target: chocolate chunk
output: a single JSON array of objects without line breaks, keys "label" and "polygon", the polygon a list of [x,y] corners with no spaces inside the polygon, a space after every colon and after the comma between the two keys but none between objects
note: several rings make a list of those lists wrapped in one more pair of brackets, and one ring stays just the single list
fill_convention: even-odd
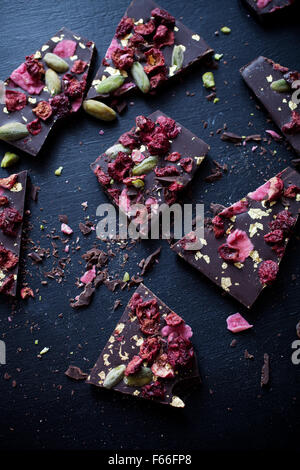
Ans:
[{"label": "chocolate chunk", "polygon": [[79,295],[78,298],[73,301],[70,302],[70,306],[75,309],[84,307],[88,306],[91,302],[95,289],[91,284],[87,284],[84,289]]},{"label": "chocolate chunk", "polygon": [[85,236],[89,235],[92,231],[92,228],[89,226],[80,222],[79,224],[79,228],[83,235]]},{"label": "chocolate chunk", "polygon": [[147,272],[150,270],[153,265],[153,264],[160,254],[161,250],[160,246],[157,250],[156,250],[145,259],[143,263],[142,268],[141,274],[142,276]]},{"label": "chocolate chunk", "polygon": [[270,376],[270,359],[268,354],[266,352],[264,355],[264,363],[262,367],[261,376],[261,387],[267,386],[269,384]]},{"label": "chocolate chunk", "polygon": [[66,224],[68,224],[68,216],[64,214],[62,214],[58,216],[60,222]]},{"label": "chocolate chunk", "polygon": [[226,141],[234,143],[240,143],[243,141],[243,137],[240,136],[231,132],[226,132],[228,131],[222,133],[221,138],[223,141]]},{"label": "chocolate chunk", "polygon": [[79,367],[71,365],[70,364],[66,372],[65,373],[66,376],[74,380],[79,381],[87,380],[88,374],[83,372]]}]

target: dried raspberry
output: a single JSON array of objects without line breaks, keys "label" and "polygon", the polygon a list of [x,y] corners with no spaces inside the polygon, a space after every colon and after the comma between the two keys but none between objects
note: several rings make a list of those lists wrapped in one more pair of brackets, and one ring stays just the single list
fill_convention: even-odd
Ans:
[{"label": "dried raspberry", "polygon": [[224,244],[222,244],[218,249],[218,250],[220,257],[226,261],[234,263],[239,261],[239,250],[236,248],[229,247],[227,243]]},{"label": "dried raspberry", "polygon": [[165,395],[165,391],[164,387],[162,383],[158,381],[156,381],[150,384],[142,386],[142,397],[148,399],[153,398],[164,399]]},{"label": "dried raspberry", "polygon": [[30,134],[34,135],[38,135],[41,131],[42,130],[42,126],[40,121],[39,118],[36,119],[27,124],[27,128],[30,133]]},{"label": "dried raspberry", "polygon": [[180,162],[181,167],[188,173],[190,173],[192,171],[193,167],[193,159],[189,157],[187,158],[183,158]]},{"label": "dried raspberry", "polygon": [[283,243],[277,243],[279,244],[274,244],[272,247],[272,249],[276,254],[280,259],[283,255],[285,251],[285,247]]},{"label": "dried raspberry", "polygon": [[153,364],[151,368],[151,370],[155,376],[163,378],[173,378],[174,376],[174,371],[168,360],[168,356],[165,352],[159,356]]},{"label": "dried raspberry", "polygon": [[74,63],[73,68],[72,66],[71,72],[77,74],[82,74],[86,68],[88,63],[82,60],[76,60]]},{"label": "dried raspberry", "polygon": [[129,47],[137,47],[145,42],[145,40],[143,36],[139,34],[134,33],[130,38],[128,43]]},{"label": "dried raspberry", "polygon": [[180,133],[181,129],[180,127],[176,125],[176,122],[172,119],[162,115],[157,118],[156,122],[160,127],[169,139],[173,139]]},{"label": "dried raspberry", "polygon": [[131,299],[130,303],[130,307],[134,314],[136,314],[136,310],[139,304],[140,305],[143,301],[143,300],[141,296],[137,293],[134,293]]},{"label": "dried raspberry", "polygon": [[190,361],[194,355],[192,343],[188,340],[181,337],[182,336],[177,336],[175,339],[168,343],[168,351],[167,351],[169,363],[174,367],[182,367],[187,365]]},{"label": "dried raspberry", "polygon": [[292,114],[291,121],[283,125],[281,129],[282,131],[283,132],[287,134],[296,134],[300,132],[300,114],[296,111],[292,111]]},{"label": "dried raspberry", "polygon": [[25,107],[27,102],[27,98],[25,94],[21,92],[10,90],[6,90],[5,95],[5,99],[6,107],[9,112],[12,112],[21,110]]},{"label": "dried raspberry", "polygon": [[153,134],[151,139],[149,143],[148,144],[148,149],[151,155],[162,155],[166,154],[169,150],[170,146],[170,143],[165,133],[161,132],[159,130]]},{"label": "dried raspberry", "polygon": [[276,279],[279,268],[277,263],[274,261],[270,260],[266,260],[261,263],[258,271],[260,282],[263,284],[271,284]]},{"label": "dried raspberry", "polygon": [[141,367],[143,360],[142,358],[136,355],[132,358],[132,359],[128,364],[125,370],[125,376],[128,376],[136,373]]},{"label": "dried raspberry", "polygon": [[166,158],[165,156],[165,160],[172,162],[176,162],[181,159],[181,154],[178,152],[174,152],[170,153]]},{"label": "dried raspberry", "polygon": [[155,33],[153,40],[156,46],[157,47],[170,46],[174,44],[174,32],[170,30],[164,25],[159,25]]},{"label": "dried raspberry", "polygon": [[160,314],[158,308],[157,302],[154,298],[153,300],[146,301],[138,304],[136,308],[136,314],[140,324],[140,328],[143,333],[149,335],[153,335],[157,333],[159,329]]},{"label": "dried raspberry", "polygon": [[163,24],[167,26],[174,26],[175,24],[175,18],[171,15],[165,10],[157,7],[151,11],[151,16],[154,17],[155,21],[160,24]]},{"label": "dried raspberry", "polygon": [[168,188],[168,190],[172,192],[176,192],[181,191],[184,187],[184,185],[183,184],[176,181],[172,183],[171,183]]},{"label": "dried raspberry", "polygon": [[144,24],[139,24],[135,26],[134,27],[134,32],[143,36],[147,36],[153,33],[155,29],[155,24],[153,20],[150,20],[150,21]]},{"label": "dried raspberry", "polygon": [[218,214],[220,217],[229,218],[229,219],[238,214],[246,212],[249,204],[247,200],[241,200],[235,203],[231,206],[223,210]]},{"label": "dried raspberry", "polygon": [[52,114],[52,108],[49,102],[45,101],[40,101],[37,105],[32,111],[41,119],[44,121],[46,121]]},{"label": "dried raspberry", "polygon": [[18,225],[23,221],[22,217],[16,209],[12,208],[4,208],[0,214],[0,227],[5,234],[9,236],[15,237],[17,234]]},{"label": "dried raspberry", "polygon": [[98,166],[95,171],[95,174],[97,178],[99,183],[103,186],[105,186],[109,185],[110,181],[111,181],[111,177],[103,172],[103,170]]},{"label": "dried raspberry", "polygon": [[124,16],[121,20],[116,30],[116,32],[115,37],[119,39],[122,38],[129,33],[134,25],[134,20],[131,18]]},{"label": "dried raspberry", "polygon": [[19,259],[11,250],[7,250],[3,245],[0,245],[0,269],[3,270],[7,270],[11,269],[15,267],[19,260]]},{"label": "dried raspberry", "polygon": [[0,292],[9,295],[15,283],[14,276],[15,275],[11,274],[5,278],[0,287]]},{"label": "dried raspberry", "polygon": [[193,232],[188,233],[190,234],[185,235],[185,237],[181,239],[179,243],[184,250],[188,250],[188,246],[197,242],[198,241],[197,238],[196,234]]},{"label": "dried raspberry", "polygon": [[55,96],[51,99],[50,98],[50,103],[54,114],[59,118],[64,116],[70,113],[71,107],[71,105],[68,97],[63,93]]},{"label": "dried raspberry", "polygon": [[176,191],[172,191],[167,188],[164,188],[164,197],[166,204],[171,205],[172,205],[175,203],[176,203],[178,196],[178,192]]},{"label": "dried raspberry", "polygon": [[130,131],[121,135],[119,139],[119,144],[120,142],[123,146],[128,148],[132,150],[137,147],[139,147],[139,141],[138,137],[134,132]]},{"label": "dried raspberry", "polygon": [[168,326],[177,326],[183,323],[183,319],[178,315],[174,312],[172,312],[166,316],[165,319],[166,322]]},{"label": "dried raspberry", "polygon": [[36,59],[35,60],[33,55],[26,57],[25,64],[27,71],[33,78],[40,80],[42,79],[45,73],[45,70],[42,63]]},{"label": "dried raspberry", "polygon": [[129,171],[133,165],[133,162],[131,158],[128,154],[119,151],[118,155],[114,161],[108,164],[108,174],[115,180],[121,182],[129,173]]},{"label": "dried raspberry", "polygon": [[30,297],[34,298],[34,294],[32,289],[28,287],[24,287],[23,289],[22,287],[20,294],[22,299],[26,299]]},{"label": "dried raspberry", "polygon": [[161,67],[165,66],[165,59],[163,54],[159,49],[155,48],[152,48],[144,53],[147,59],[147,63],[144,68],[145,72],[149,74]]},{"label": "dried raspberry", "polygon": [[8,202],[9,202],[7,197],[5,196],[0,196],[0,206],[4,206],[8,204]]},{"label": "dried raspberry", "polygon": [[14,186],[17,181],[18,177],[17,174],[13,174],[8,177],[4,178],[0,178],[0,187],[4,188],[5,189],[10,189]]},{"label": "dried raspberry", "polygon": [[121,191],[117,188],[111,188],[107,189],[107,191],[110,196],[115,202],[117,204],[119,204],[120,192]]},{"label": "dried raspberry", "polygon": [[81,97],[83,93],[83,87],[81,83],[69,73],[68,73],[63,76],[64,90],[65,95],[66,95],[72,100],[76,99]]},{"label": "dried raspberry", "polygon": [[151,134],[154,130],[155,126],[155,123],[150,119],[142,115],[136,117],[136,126],[138,127],[140,131],[147,134]]},{"label": "dried raspberry", "polygon": [[161,344],[158,338],[156,337],[148,337],[143,343],[140,347],[140,351],[139,354],[142,359],[150,363],[152,363],[155,358],[160,350]]},{"label": "dried raspberry", "polygon": [[277,215],[276,219],[269,224],[270,227],[272,231],[277,230],[281,230],[285,233],[288,234],[296,222],[296,219],[292,217],[291,213],[285,210],[281,211]]},{"label": "dried raspberry", "polygon": [[132,49],[126,48],[122,49],[119,47],[112,51],[111,56],[113,62],[115,66],[119,69],[123,70],[127,70],[131,68],[133,64],[134,56],[134,52]]},{"label": "dried raspberry", "polygon": [[176,176],[180,174],[179,169],[175,166],[168,165],[170,166],[161,167],[157,167],[154,169],[156,176],[161,177]]},{"label": "dried raspberry", "polygon": [[222,237],[223,236],[225,232],[225,228],[224,223],[220,216],[216,215],[212,220],[214,234],[217,239]]},{"label": "dried raspberry", "polygon": [[267,243],[271,244],[275,243],[279,243],[283,241],[284,239],[284,233],[282,230],[278,230],[278,229],[264,235],[264,239],[266,242]]},{"label": "dried raspberry", "polygon": [[273,201],[279,199],[282,195],[284,187],[284,184],[281,178],[280,178],[276,176],[269,180],[270,186],[268,190],[268,201]]},{"label": "dried raspberry", "polygon": [[298,195],[296,194],[300,194],[300,187],[299,187],[295,185],[290,185],[284,192],[284,197],[289,198],[294,198]]},{"label": "dried raspberry", "polygon": [[150,84],[151,90],[156,90],[162,83],[166,82],[167,78],[167,72],[165,68],[164,67],[163,71],[155,75],[150,78]]}]

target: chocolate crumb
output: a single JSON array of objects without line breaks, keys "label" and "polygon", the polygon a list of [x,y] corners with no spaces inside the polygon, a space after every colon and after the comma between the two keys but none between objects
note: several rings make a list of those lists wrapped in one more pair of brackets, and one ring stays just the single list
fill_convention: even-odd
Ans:
[{"label": "chocolate crumb", "polygon": [[269,356],[266,352],[264,355],[264,363],[262,367],[261,376],[261,387],[267,386],[269,384],[270,374],[270,361]]},{"label": "chocolate crumb", "polygon": [[70,365],[65,373],[66,376],[74,380],[81,381],[81,380],[85,380],[88,376],[88,374],[83,372],[80,368],[76,366]]}]

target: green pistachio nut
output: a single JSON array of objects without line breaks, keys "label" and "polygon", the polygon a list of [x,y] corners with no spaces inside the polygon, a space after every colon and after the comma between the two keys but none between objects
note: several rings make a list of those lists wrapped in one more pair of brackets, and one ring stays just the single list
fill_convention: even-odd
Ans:
[{"label": "green pistachio nut", "polygon": [[148,77],[141,63],[135,61],[131,68],[131,73],[134,80],[138,88],[144,93],[148,93],[150,89],[150,82]]},{"label": "green pistachio nut", "polygon": [[61,91],[61,82],[60,78],[55,71],[49,68],[46,72],[45,75],[45,82],[48,89],[51,95],[54,96],[60,93]]},{"label": "green pistachio nut", "polygon": [[176,71],[181,69],[183,65],[184,57],[184,49],[182,45],[175,45],[173,49],[172,56],[172,66],[176,66]]},{"label": "green pistachio nut", "polygon": [[215,87],[215,83],[214,76],[212,72],[207,72],[203,74],[202,78],[203,84],[205,88],[211,88]]},{"label": "green pistachio nut", "polygon": [[146,367],[143,366],[138,372],[132,375],[126,376],[124,378],[124,382],[127,386],[132,387],[140,387],[144,385],[149,384],[153,379],[153,374],[150,368]]},{"label": "green pistachio nut", "polygon": [[44,59],[44,60],[48,67],[55,71],[55,72],[62,73],[66,72],[69,70],[69,66],[67,62],[60,57],[53,53],[49,52],[45,54]]},{"label": "green pistachio nut", "polygon": [[132,171],[132,175],[134,176],[138,176],[151,171],[156,167],[158,162],[158,158],[155,156],[149,156],[141,162],[133,167]]},{"label": "green pistachio nut", "polygon": [[116,113],[114,110],[103,103],[99,101],[93,100],[85,100],[83,103],[83,107],[86,113],[98,119],[105,121],[111,121],[115,119],[116,119]]},{"label": "green pistachio nut", "polygon": [[286,80],[284,79],[280,79],[271,83],[271,89],[274,91],[281,93],[285,92],[289,92],[291,90],[290,86]]},{"label": "green pistachio nut", "polygon": [[130,153],[130,149],[125,147],[121,144],[115,144],[107,149],[105,152],[105,153],[108,157],[112,159],[116,158],[119,152],[127,153],[128,154]]},{"label": "green pistachio nut", "polygon": [[125,272],[123,278],[123,282],[128,282],[130,280],[130,276],[128,272]]},{"label": "green pistachio nut", "polygon": [[103,94],[110,93],[118,89],[124,83],[125,79],[122,75],[116,75],[114,76],[110,76],[101,81],[102,82],[95,86],[96,91],[100,94]]},{"label": "green pistachio nut", "polygon": [[103,387],[110,389],[119,383],[122,379],[123,378],[126,367],[126,366],[122,364],[118,366],[117,366],[110,371],[107,375],[103,383]]},{"label": "green pistachio nut", "polygon": [[1,166],[2,168],[6,168],[11,166],[18,162],[20,157],[16,154],[11,152],[6,152],[1,162]]},{"label": "green pistachio nut", "polygon": [[144,187],[144,181],[141,179],[136,179],[132,181],[132,184],[135,188],[140,189]]},{"label": "green pistachio nut", "polygon": [[29,134],[29,132],[27,128],[24,124],[17,122],[10,122],[0,127],[0,140],[9,141],[15,141],[21,139],[25,137]]}]

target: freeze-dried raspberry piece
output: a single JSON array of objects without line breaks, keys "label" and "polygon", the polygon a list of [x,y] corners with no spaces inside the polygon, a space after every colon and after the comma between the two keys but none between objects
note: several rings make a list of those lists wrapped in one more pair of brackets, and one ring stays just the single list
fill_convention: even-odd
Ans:
[{"label": "freeze-dried raspberry piece", "polygon": [[121,152],[119,152],[118,155],[114,161],[108,164],[108,174],[115,180],[121,182],[129,174],[129,170],[133,167],[133,162],[131,158],[128,154]]},{"label": "freeze-dried raspberry piece", "polygon": [[216,215],[212,220],[214,234],[216,238],[221,238],[225,233],[225,228],[224,223],[220,216],[218,215]]},{"label": "freeze-dried raspberry piece", "polygon": [[78,44],[74,41],[66,39],[59,42],[54,49],[53,52],[55,54],[62,58],[66,58],[69,57],[74,56],[77,45]]},{"label": "freeze-dried raspberry piece", "polygon": [[44,82],[38,78],[31,75],[28,71],[25,62],[18,67],[18,68],[14,70],[10,76],[10,79],[17,85],[24,90],[31,94],[40,94],[44,87]]},{"label": "freeze-dried raspberry piece", "polygon": [[228,236],[225,244],[221,245],[218,249],[219,254],[225,261],[238,262],[244,262],[254,248],[254,247],[248,236],[244,231],[237,229],[232,232]]},{"label": "freeze-dried raspberry piece", "polygon": [[144,37],[142,35],[135,33],[129,38],[128,46],[131,47],[129,48],[134,47],[132,48],[137,47],[144,43],[145,41]]},{"label": "freeze-dried raspberry piece", "polygon": [[36,116],[44,121],[46,121],[52,114],[52,108],[49,102],[45,101],[40,101],[37,105],[32,111],[36,114]]},{"label": "freeze-dried raspberry piece", "polygon": [[113,62],[115,66],[119,69],[123,70],[127,70],[132,67],[134,58],[134,52],[132,49],[126,48],[122,49],[119,47],[112,51],[111,56]]},{"label": "freeze-dried raspberry piece", "polygon": [[152,371],[155,376],[163,378],[170,378],[174,377],[174,370],[170,363],[169,364],[168,354],[164,353],[157,357],[151,368]]},{"label": "freeze-dried raspberry piece", "polygon": [[172,183],[171,183],[168,188],[168,190],[172,192],[176,192],[181,191],[184,187],[185,186],[181,183],[176,181]]},{"label": "freeze-dried raspberry piece", "polygon": [[74,100],[81,97],[83,93],[83,88],[82,83],[75,78],[69,73],[68,73],[63,76],[64,92],[71,100]]},{"label": "freeze-dried raspberry piece", "polygon": [[160,24],[158,27],[153,38],[156,47],[170,46],[174,44],[174,32],[170,30],[164,25]]},{"label": "freeze-dried raspberry piece", "polygon": [[152,136],[151,140],[148,144],[148,149],[151,155],[162,155],[166,154],[169,150],[170,146],[170,143],[165,133],[161,132],[159,132],[159,128]]},{"label": "freeze-dried raspberry piece", "polygon": [[8,177],[4,178],[0,178],[0,187],[4,188],[5,189],[11,189],[15,184],[17,182],[18,176],[17,174],[13,174]]},{"label": "freeze-dried raspberry piece", "polygon": [[0,269],[3,270],[7,270],[11,269],[15,267],[19,260],[18,256],[15,255],[12,251],[7,249],[2,245],[0,245]]},{"label": "freeze-dried raspberry piece", "polygon": [[167,78],[167,71],[164,67],[163,69],[164,70],[158,73],[159,74],[153,75],[150,79],[150,84],[151,90],[156,90],[162,83],[166,82]]},{"label": "freeze-dried raspberry piece", "polygon": [[168,343],[168,349],[167,354],[169,363],[174,367],[183,367],[187,365],[194,356],[193,346],[191,342],[187,339],[182,338],[181,336],[177,336],[175,339]]},{"label": "freeze-dried raspberry piece", "polygon": [[14,276],[15,275],[11,274],[5,278],[0,287],[0,292],[6,294],[10,294],[11,291],[15,283]]},{"label": "freeze-dried raspberry piece", "polygon": [[157,23],[166,25],[171,27],[175,25],[175,18],[165,10],[158,7],[151,11],[151,16],[154,17],[154,18]]},{"label": "freeze-dried raspberry piece", "polygon": [[239,258],[239,251],[237,248],[233,248],[229,246],[225,243],[226,244],[222,244],[218,249],[219,254],[221,258],[228,262],[232,262],[233,263],[238,262]]},{"label": "freeze-dried raspberry piece", "polygon": [[62,117],[70,113],[71,108],[71,104],[68,97],[63,93],[62,93],[55,96],[51,99],[49,101],[51,105],[54,114],[58,117]]},{"label": "freeze-dried raspberry piece", "polygon": [[35,59],[33,55],[31,55],[26,57],[25,64],[27,70],[30,75],[34,78],[38,80],[44,79],[43,78],[45,74],[45,70],[42,63]]},{"label": "freeze-dried raspberry piece", "polygon": [[138,304],[136,308],[136,313],[138,320],[140,324],[141,331],[145,334],[149,335],[153,335],[157,333],[159,329],[160,314],[158,308],[157,302],[155,299],[147,301]]},{"label": "freeze-dried raspberry piece", "polygon": [[250,324],[239,314],[241,313],[237,313],[232,315],[231,315],[227,318],[226,323],[227,321],[227,329],[234,333],[238,333],[239,332],[244,331],[253,327],[254,326]]},{"label": "freeze-dried raspberry piece", "polygon": [[147,63],[144,68],[145,72],[149,74],[161,67],[165,66],[165,59],[163,54],[160,50],[156,48],[152,48],[144,53],[147,59]]},{"label": "freeze-dried raspberry piece", "polygon": [[284,192],[284,197],[291,198],[291,199],[296,198],[297,195],[300,194],[300,187],[299,187],[295,185],[290,185]]},{"label": "freeze-dried raspberry piece", "polygon": [[76,60],[74,63],[73,68],[72,66],[71,72],[77,74],[82,74],[86,68],[88,63],[82,60]]},{"label": "freeze-dried raspberry piece", "polygon": [[22,299],[26,299],[30,297],[34,298],[34,294],[32,289],[28,287],[24,287],[23,289],[22,287],[20,294]]},{"label": "freeze-dried raspberry piece", "polygon": [[284,239],[284,233],[282,230],[278,230],[278,229],[264,235],[264,239],[266,242],[267,243],[271,244],[275,243],[279,243],[283,241]]},{"label": "freeze-dried raspberry piece", "polygon": [[154,21],[150,19],[149,22],[145,23],[137,24],[139,25],[134,26],[134,32],[143,36],[147,36],[153,33],[155,29],[155,25]]},{"label": "freeze-dried raspberry piece", "polygon": [[136,373],[141,367],[143,360],[140,356],[135,355],[132,359],[128,364],[125,370],[125,376],[128,376]]},{"label": "freeze-dried raspberry piece", "polygon": [[162,383],[158,381],[156,381],[150,384],[142,386],[142,397],[145,398],[153,398],[164,399],[165,395],[165,391],[164,387]]},{"label": "freeze-dried raspberry piece", "polygon": [[176,122],[172,119],[162,115],[157,118],[156,122],[160,127],[169,139],[173,139],[180,133],[181,129],[180,127],[176,125]]},{"label": "freeze-dried raspberry piece", "polygon": [[5,101],[7,110],[10,112],[18,111],[22,109],[26,106],[27,101],[27,97],[24,93],[12,90],[6,90],[5,95]]},{"label": "freeze-dried raspberry piece", "polygon": [[181,159],[180,164],[181,167],[188,173],[190,173],[192,171],[193,167],[193,159],[189,157]]},{"label": "freeze-dried raspberry piece", "polygon": [[120,142],[123,146],[128,148],[132,150],[137,147],[139,146],[139,138],[132,130],[121,135],[119,139],[119,144]]},{"label": "freeze-dried raspberry piece", "polygon": [[277,230],[281,230],[285,233],[288,234],[296,222],[296,218],[292,217],[291,213],[285,210],[281,211],[277,215],[276,219],[269,224],[270,227],[272,231]]},{"label": "freeze-dried raspberry piece", "polygon": [[140,347],[140,351],[139,354],[142,359],[148,361],[146,362],[152,363],[155,358],[160,350],[161,345],[160,340],[156,337],[148,337],[143,343]]},{"label": "freeze-dried raspberry piece", "polygon": [[107,189],[107,191],[110,196],[115,202],[117,204],[119,204],[120,192],[121,191],[117,188],[111,188]]},{"label": "freeze-dried raspberry piece", "polygon": [[150,134],[154,131],[155,125],[155,123],[150,119],[142,115],[136,117],[136,125],[139,129],[141,131],[145,133]]},{"label": "freeze-dried raspberry piece", "polygon": [[258,271],[259,277],[261,284],[271,284],[276,278],[278,273],[279,267],[277,263],[275,261],[271,260],[266,260],[261,263]]},{"label": "freeze-dried raspberry piece", "polygon": [[292,116],[290,122],[287,123],[283,125],[281,129],[283,133],[294,135],[292,134],[296,134],[300,132],[300,114],[296,111],[292,111]]},{"label": "freeze-dried raspberry piece", "polygon": [[190,232],[183,238],[179,241],[180,245],[184,250],[188,250],[189,249],[189,245],[192,245],[198,242],[197,236],[196,236],[195,232]]},{"label": "freeze-dried raspberry piece", "polygon": [[40,121],[39,118],[37,118],[26,125],[27,128],[30,133],[30,134],[34,135],[38,135],[41,131],[42,130],[42,126]]},{"label": "freeze-dried raspberry piece", "polygon": [[103,172],[103,170],[98,166],[95,171],[95,174],[97,178],[99,183],[104,186],[110,185],[109,184],[111,180],[111,177]]},{"label": "freeze-dried raspberry piece", "polygon": [[134,25],[134,20],[131,18],[124,16],[121,20],[116,30],[116,34],[115,35],[118,39],[122,38],[129,33]]},{"label": "freeze-dried raspberry piece", "polygon": [[169,166],[161,167],[157,167],[154,169],[156,176],[160,177],[175,176],[176,176],[180,174],[179,169],[175,166],[167,165]]},{"label": "freeze-dried raspberry piece", "polygon": [[22,217],[16,209],[12,208],[4,208],[0,214],[0,227],[5,234],[14,238],[17,234],[18,225],[23,221]]},{"label": "freeze-dried raspberry piece", "polygon": [[172,312],[165,317],[165,322],[166,322],[168,326],[177,326],[183,323],[183,319],[178,315],[174,312]]},{"label": "freeze-dried raspberry piece", "polygon": [[178,196],[178,191],[173,191],[168,188],[164,188],[164,197],[166,204],[167,204],[170,206],[177,202]]},{"label": "freeze-dried raspberry piece", "polygon": [[246,212],[249,204],[247,200],[245,199],[246,200],[241,200],[235,203],[229,207],[224,209],[218,214],[220,217],[229,218],[229,219],[238,214],[240,214]]},{"label": "freeze-dried raspberry piece", "polygon": [[176,162],[181,159],[181,154],[178,152],[174,152],[170,153],[166,158],[165,156],[165,160],[172,162]]},{"label": "freeze-dried raspberry piece", "polygon": [[130,304],[131,310],[132,310],[134,314],[136,314],[136,310],[138,306],[139,305],[144,302],[143,301],[142,297],[137,293],[134,293],[131,299]]}]

